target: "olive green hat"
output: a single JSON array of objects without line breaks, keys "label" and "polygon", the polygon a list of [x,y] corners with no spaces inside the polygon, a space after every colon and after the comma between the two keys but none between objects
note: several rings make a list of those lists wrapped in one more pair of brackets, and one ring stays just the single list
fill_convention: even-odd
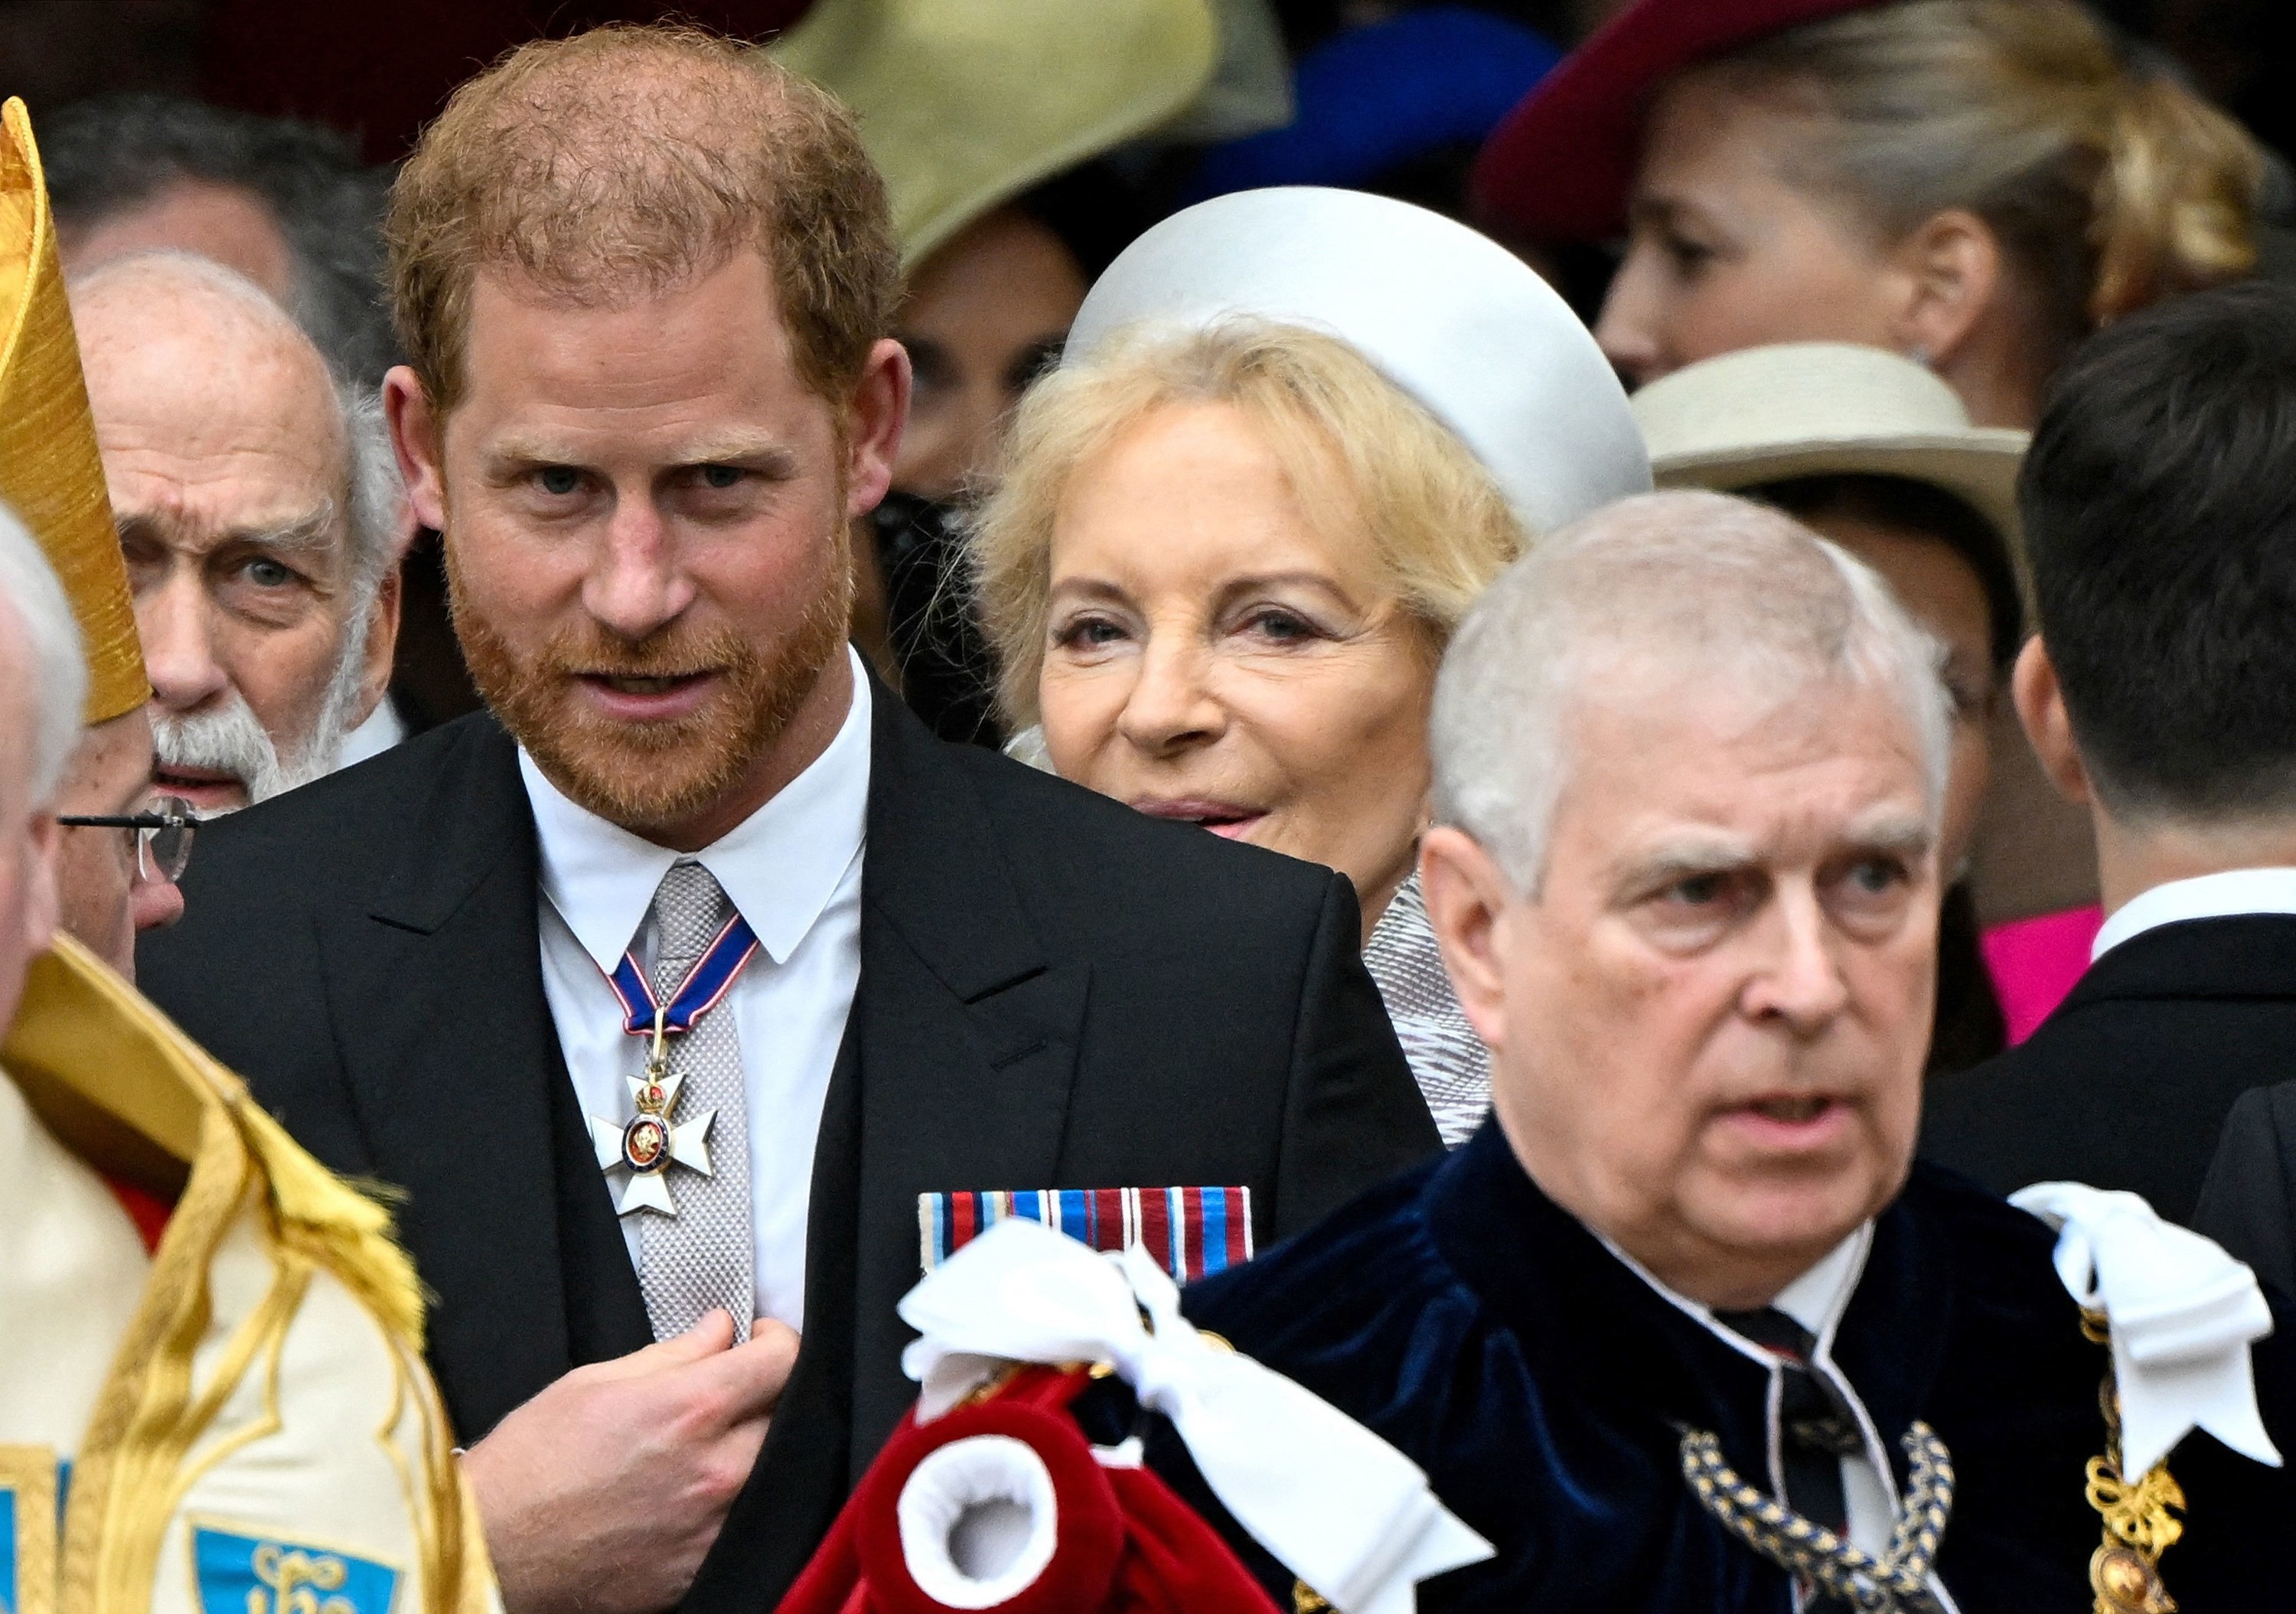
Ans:
[{"label": "olive green hat", "polygon": [[858,114],[865,145],[888,182],[895,234],[906,266],[913,268],[964,226],[1036,184],[1163,126],[1195,106],[1219,66],[1223,35],[1211,0],[822,0],[771,49],[780,63],[829,89]]}]

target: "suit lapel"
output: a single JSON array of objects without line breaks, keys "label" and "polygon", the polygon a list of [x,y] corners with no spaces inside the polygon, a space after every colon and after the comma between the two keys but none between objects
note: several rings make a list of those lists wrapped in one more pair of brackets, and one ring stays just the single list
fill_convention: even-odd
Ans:
[{"label": "suit lapel", "polygon": [[873,681],[873,721],[858,985],[821,1120],[808,1212],[806,1327],[799,1359],[756,1467],[683,1606],[683,1614],[724,1614],[773,1604],[806,1564],[857,1479],[915,1396],[898,1361],[908,1335],[894,1307],[920,1275],[916,1194],[955,1187],[1025,1188],[1054,1185],[1088,971],[1049,964],[1012,886],[985,812],[957,764],[890,691]]},{"label": "suit lapel", "polygon": [[436,1300],[429,1351],[460,1438],[468,1442],[576,1363],[647,1343],[643,1307],[599,1177],[570,1169],[587,1163],[586,1140],[569,1135],[572,1094],[541,985],[537,922],[537,856],[534,832],[510,740],[491,720],[476,719],[442,760],[427,799],[411,805],[403,858],[365,902],[340,904],[322,939],[350,1089],[379,1177],[407,1190],[401,1230]]},{"label": "suit lapel", "polygon": [[825,1097],[816,1145],[807,1235],[806,1316],[800,1352],[753,1470],[680,1608],[680,1614],[746,1614],[777,1602],[825,1536],[847,1495],[850,1463],[855,1293],[854,1274],[859,1118],[859,1041],[857,1018],[849,1020]]},{"label": "suit lapel", "polygon": [[1927,1414],[1942,1367],[1946,1341],[1956,1325],[1953,1254],[1934,1223],[1919,1213],[1917,1190],[1903,1192],[1876,1219],[1872,1246],[1833,1343],[1833,1356],[1871,1416],[1902,1490],[1909,1471],[1901,1438],[1915,1419]]},{"label": "suit lapel", "polygon": [[1032,1189],[1055,1186],[1089,979],[1088,966],[1051,960],[1013,885],[997,835],[960,761],[893,698],[879,693],[864,881],[863,960],[853,1023],[859,1038],[852,1476],[857,1479],[914,1398],[914,1388],[899,1371],[899,1352],[911,1336],[894,1307],[921,1275],[918,1195],[959,1189]]}]

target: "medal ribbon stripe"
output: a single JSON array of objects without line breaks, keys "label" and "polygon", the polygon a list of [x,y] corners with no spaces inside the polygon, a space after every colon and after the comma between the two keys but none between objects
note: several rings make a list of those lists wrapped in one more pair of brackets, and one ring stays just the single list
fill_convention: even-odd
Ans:
[{"label": "medal ribbon stripe", "polygon": [[1096,1250],[1113,1252],[1138,1244],[1178,1282],[1185,1283],[1250,1260],[1253,1251],[1248,1187],[1230,1186],[1020,1191],[964,1191],[918,1195],[921,1269],[929,1273],[996,1222],[1017,1217],[1047,1225]]},{"label": "medal ribbon stripe", "polygon": [[657,1007],[661,1009],[664,1029],[681,1033],[720,1003],[761,945],[738,911],[734,914],[682,980],[668,1006],[661,1006],[634,955],[627,951],[607,979],[624,1011],[626,1033],[635,1036],[652,1036]]},{"label": "medal ribbon stripe", "polygon": [[1169,1190],[1134,1190],[1138,1196],[1139,1221],[1137,1241],[1178,1282],[1185,1281],[1181,1276],[1185,1265],[1175,1259],[1177,1250],[1175,1243],[1169,1202]]},{"label": "medal ribbon stripe", "polygon": [[1208,1237],[1204,1219],[1207,1198],[1198,1189],[1174,1189],[1169,1192],[1182,1201],[1181,1210],[1176,1217],[1176,1230],[1181,1248],[1178,1253],[1192,1275],[1201,1275],[1205,1270],[1207,1248],[1216,1248]]}]

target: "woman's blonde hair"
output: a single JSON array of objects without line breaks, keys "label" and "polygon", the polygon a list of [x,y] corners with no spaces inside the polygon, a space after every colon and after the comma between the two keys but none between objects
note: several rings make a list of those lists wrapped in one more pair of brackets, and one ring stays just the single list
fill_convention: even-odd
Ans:
[{"label": "woman's blonde hair", "polygon": [[1423,630],[1432,665],[1472,600],[1521,550],[1526,534],[1492,478],[1460,439],[1342,340],[1311,330],[1242,316],[1177,335],[1144,329],[1118,334],[1091,362],[1063,366],[1032,388],[1019,408],[988,496],[970,523],[969,559],[975,606],[998,661],[998,704],[1016,729],[1037,721],[1037,683],[1045,657],[1052,546],[1059,509],[1076,471],[1159,408],[1216,403],[1233,406],[1259,432],[1316,531],[1358,531],[1368,540],[1402,607]]},{"label": "woman's blonde hair", "polygon": [[1736,89],[1777,94],[1816,116],[1814,135],[1792,154],[1800,178],[1840,195],[1883,233],[1899,236],[1943,209],[1964,208],[1987,221],[2038,298],[2054,363],[2088,331],[2161,298],[2244,276],[2257,258],[2252,229],[2263,166],[2256,144],[2236,123],[2170,80],[2130,70],[2097,23],[2069,0],[1901,0],[1788,29],[1695,70]]}]

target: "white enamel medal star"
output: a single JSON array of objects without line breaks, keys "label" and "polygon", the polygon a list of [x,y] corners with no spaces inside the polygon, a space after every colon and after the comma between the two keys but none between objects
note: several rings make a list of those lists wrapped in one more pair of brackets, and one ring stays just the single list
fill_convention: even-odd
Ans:
[{"label": "white enamel medal star", "polygon": [[677,1214],[667,1181],[670,1166],[683,1166],[706,1177],[712,1172],[707,1139],[717,1114],[714,1108],[679,1124],[671,1120],[684,1077],[662,1071],[652,1061],[646,1072],[628,1078],[636,1113],[627,1124],[619,1124],[594,1116],[587,1118],[599,1167],[610,1174],[618,1167],[627,1172],[627,1180],[617,1205],[618,1217],[649,1208],[672,1217]]}]

